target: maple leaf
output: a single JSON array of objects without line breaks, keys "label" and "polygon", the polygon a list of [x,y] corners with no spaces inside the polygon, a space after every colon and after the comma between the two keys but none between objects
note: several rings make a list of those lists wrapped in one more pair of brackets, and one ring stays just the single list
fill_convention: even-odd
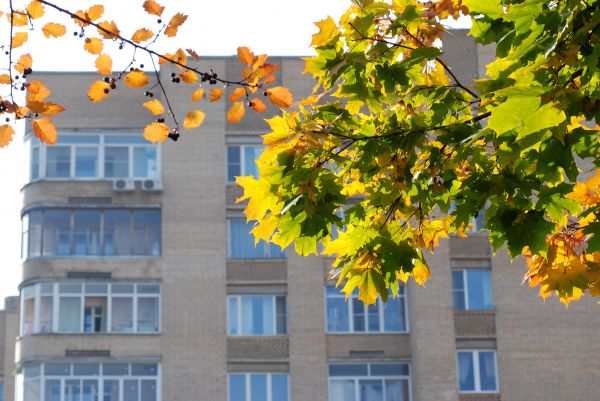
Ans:
[{"label": "maple leaf", "polygon": [[145,139],[153,143],[163,142],[167,139],[170,129],[166,124],[157,122],[153,122],[146,126],[143,135]]},{"label": "maple leaf", "polygon": [[48,116],[58,114],[66,110],[61,106],[57,104],[50,102],[27,102],[27,107],[32,111],[39,114]]},{"label": "maple leaf", "polygon": [[147,0],[143,3],[143,7],[146,12],[153,15],[161,16],[163,12],[165,7],[164,6],[160,6],[160,4],[153,0]]},{"label": "maple leaf", "polygon": [[43,118],[41,119],[37,119],[33,121],[33,128],[35,136],[43,142],[49,144],[54,144],[58,137],[57,131],[50,118]]},{"label": "maple leaf", "polygon": [[42,28],[42,32],[47,38],[52,37],[59,38],[57,37],[63,36],[66,32],[66,28],[63,24],[49,22],[45,24]]},{"label": "maple leaf", "polygon": [[110,84],[103,81],[97,80],[92,84],[88,90],[87,94],[89,99],[93,102],[99,102],[103,100],[109,96],[110,90]]},{"label": "maple leaf", "polygon": [[172,37],[176,36],[179,26],[180,26],[187,20],[188,16],[181,13],[176,13],[171,19],[167,27],[164,32],[165,36]]},{"label": "maple leaf", "polygon": [[86,11],[87,19],[91,21],[94,21],[100,18],[103,14],[105,10],[104,6],[102,5],[95,5],[93,6],[92,6]]},{"label": "maple leaf", "polygon": [[224,90],[217,88],[211,88],[211,90],[209,96],[209,100],[212,102],[218,101],[224,94]]},{"label": "maple leaf", "polygon": [[35,0],[33,0],[26,6],[27,12],[28,14],[31,19],[37,19],[41,17],[45,14],[45,10],[43,4]]},{"label": "maple leaf", "polygon": [[37,80],[33,80],[27,84],[27,98],[26,96],[27,101],[38,102],[43,102],[51,93],[43,83]]},{"label": "maple leaf", "polygon": [[257,98],[256,98],[251,101],[251,106],[255,112],[263,112],[267,110],[267,106],[265,104],[261,99]]},{"label": "maple leaf", "polygon": [[186,114],[183,125],[185,129],[192,129],[197,127],[201,125],[205,118],[205,113],[201,111],[196,109],[197,110],[192,110]]},{"label": "maple leaf", "polygon": [[319,32],[312,35],[312,39],[311,46],[315,47],[319,47],[329,43],[331,41],[339,34],[339,30],[333,18],[329,17],[328,18],[315,23],[314,24],[319,28]]},{"label": "maple leaf", "polygon": [[11,125],[6,124],[0,126],[0,147],[4,147],[8,145],[12,140],[15,133],[15,132]]},{"label": "maple leaf", "polygon": [[102,52],[103,48],[104,45],[103,40],[96,38],[86,38],[84,41],[84,49],[90,53],[93,54],[99,54]]},{"label": "maple leaf", "polygon": [[197,83],[198,79],[198,78],[195,72],[191,70],[187,70],[187,71],[180,73],[179,75],[183,81],[189,84]]},{"label": "maple leaf", "polygon": [[292,104],[293,100],[292,95],[287,88],[280,86],[272,88],[266,90],[267,95],[269,100],[275,105],[282,108],[287,108]]},{"label": "maple leaf", "polygon": [[102,54],[97,57],[97,58],[95,62],[95,65],[97,69],[97,72],[102,75],[110,75],[112,72],[112,60],[110,56],[106,54]]},{"label": "maple leaf", "polygon": [[125,84],[130,87],[140,87],[144,86],[148,84],[148,78],[146,74],[142,71],[136,70],[130,72],[125,76],[124,81]]},{"label": "maple leaf", "polygon": [[244,104],[243,102],[234,102],[234,103],[231,107],[227,113],[227,121],[230,123],[238,123],[243,117],[245,113],[245,109]]},{"label": "maple leaf", "polygon": [[7,74],[1,74],[0,77],[0,84],[11,84],[12,82],[11,77]]},{"label": "maple leaf", "polygon": [[24,44],[28,39],[28,35],[27,32],[16,32],[12,38],[12,48],[17,48]]},{"label": "maple leaf", "polygon": [[203,98],[204,94],[204,89],[200,87],[192,93],[192,102],[197,102],[201,100]]},{"label": "maple leaf", "polygon": [[15,27],[28,25],[29,21],[29,19],[26,12],[24,11],[16,11],[14,12],[6,15],[9,23],[11,23],[11,14],[12,16],[12,25]]},{"label": "maple leaf", "polygon": [[237,87],[239,88],[234,89],[229,98],[230,103],[231,102],[234,102],[238,100],[246,95],[246,92],[244,88],[242,87]]},{"label": "maple leaf", "polygon": [[23,73],[25,69],[28,69],[32,67],[33,62],[32,57],[28,54],[23,54],[25,55],[21,55],[14,67],[18,72]]},{"label": "maple leaf", "polygon": [[150,39],[155,35],[152,31],[145,28],[141,28],[141,29],[136,30],[134,34],[132,36],[131,40],[136,43],[141,43]]},{"label": "maple leaf", "polygon": [[238,57],[241,62],[246,65],[249,65],[253,63],[254,59],[254,54],[250,51],[248,47],[238,47],[237,52]]},{"label": "maple leaf", "polygon": [[155,100],[148,101],[143,103],[143,106],[149,110],[153,115],[158,115],[163,114],[165,110],[162,104],[158,99],[153,99]]},{"label": "maple leaf", "polygon": [[114,21],[103,21],[98,24],[99,28],[98,29],[98,33],[105,39],[111,39],[113,38],[118,39],[118,35],[120,35],[120,32],[116,25]]}]

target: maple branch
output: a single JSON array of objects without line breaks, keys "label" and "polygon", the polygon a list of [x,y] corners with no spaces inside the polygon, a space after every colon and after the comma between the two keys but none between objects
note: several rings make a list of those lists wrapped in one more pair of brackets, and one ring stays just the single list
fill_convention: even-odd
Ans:
[{"label": "maple branch", "polygon": [[171,59],[147,47],[149,45],[143,46],[138,44],[129,39],[128,39],[105,28],[94,22],[80,16],[64,8],[45,0],[35,0],[54,9],[84,23],[92,26],[112,37],[121,41],[135,48],[144,51],[150,55],[166,61],[170,63],[194,72],[205,78],[210,75],[211,79],[219,82],[225,85],[236,85],[246,87],[251,87],[260,88],[262,84],[249,84],[246,79],[236,81],[232,81],[220,78],[219,77],[186,65],[176,60]]},{"label": "maple branch", "polygon": [[11,71],[12,65],[13,35],[13,25],[14,16],[13,1],[9,0],[10,16],[10,30],[9,34],[10,38],[9,42],[8,57],[9,64],[8,65],[8,73],[10,81],[10,94],[11,102],[14,108],[15,106],[13,90],[13,80]]},{"label": "maple branch", "polygon": [[165,89],[160,78],[160,75],[153,58],[151,58],[152,65],[154,70],[158,85],[162,92],[170,114],[177,128],[173,134],[176,135],[170,139],[177,140],[179,134],[178,132],[179,128],[179,124],[176,118],[175,114],[171,105]]}]

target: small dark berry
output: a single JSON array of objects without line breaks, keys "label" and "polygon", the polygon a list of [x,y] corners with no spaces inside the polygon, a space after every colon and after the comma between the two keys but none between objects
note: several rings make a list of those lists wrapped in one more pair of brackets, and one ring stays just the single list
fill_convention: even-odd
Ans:
[{"label": "small dark berry", "polygon": [[5,122],[9,122],[11,120],[7,117],[5,120]]},{"label": "small dark berry", "polygon": [[154,96],[152,92],[149,92],[149,97],[153,98],[152,97]]},{"label": "small dark berry", "polygon": [[267,96],[268,95],[267,91],[264,91],[263,96]]},{"label": "small dark berry", "polygon": [[19,75],[15,75],[14,78],[16,80],[20,79],[19,78]]},{"label": "small dark berry", "polygon": [[134,68],[132,67],[130,67],[130,72],[134,71]]},{"label": "small dark berry", "polygon": [[181,83],[180,82],[181,79],[178,77],[174,78],[173,77],[173,82],[177,83]]},{"label": "small dark berry", "polygon": [[174,73],[170,73],[172,74],[170,75],[172,79],[173,78],[176,77],[176,73],[172,72]]},{"label": "small dark berry", "polygon": [[140,68],[144,68],[144,64],[140,64]]},{"label": "small dark berry", "polygon": [[248,107],[253,107],[253,102],[251,101],[250,100],[247,104]]},{"label": "small dark berry", "polygon": [[108,94],[109,93],[109,89],[107,88],[105,88],[104,91],[105,94]]},{"label": "small dark berry", "polygon": [[176,141],[178,140],[179,136],[179,134],[173,133],[169,133],[168,136],[171,140]]},{"label": "small dark berry", "polygon": [[116,90],[116,85],[113,81],[113,83],[111,83],[110,88],[114,90],[115,88]]},{"label": "small dark berry", "polygon": [[158,24],[162,23],[162,21],[163,20],[159,19],[157,21]]},{"label": "small dark berry", "polygon": [[124,47],[124,45],[122,44],[119,45],[119,50],[122,50]]},{"label": "small dark berry", "polygon": [[158,118],[156,121],[159,123],[164,123],[165,121],[165,119],[163,118]]},{"label": "small dark berry", "polygon": [[82,31],[79,35],[80,38],[83,38],[84,37],[84,33]]},{"label": "small dark berry", "polygon": [[110,82],[110,78],[109,77],[105,77],[104,80],[105,83],[109,83]]},{"label": "small dark berry", "polygon": [[209,82],[209,84],[213,85],[217,84],[217,81],[213,79],[212,78]]},{"label": "small dark berry", "polygon": [[77,32],[73,32],[73,36],[77,36],[80,34]]}]

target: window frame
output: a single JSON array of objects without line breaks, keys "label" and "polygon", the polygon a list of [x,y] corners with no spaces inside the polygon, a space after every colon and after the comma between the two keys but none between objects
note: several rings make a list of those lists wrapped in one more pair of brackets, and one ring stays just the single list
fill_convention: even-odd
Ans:
[{"label": "window frame", "polygon": [[[21,288],[21,307],[23,308],[28,299],[34,299],[34,318],[31,331],[25,329],[25,314],[21,313],[20,324],[20,336],[51,334],[74,334],[81,335],[116,334],[149,334],[153,335],[162,333],[162,293],[161,282],[85,282],[73,281],[63,282],[40,282],[25,286]],[[106,297],[106,319],[104,323],[105,331],[85,331],[85,320],[86,298],[99,298]],[[113,298],[132,298],[132,331],[114,331],[112,327],[113,313]],[[157,331],[139,331],[139,300],[147,298],[158,300],[157,315]],[[75,331],[60,330],[61,299],[67,298],[79,300],[79,329]],[[41,297],[51,297],[52,303],[51,330],[47,331],[40,331],[41,315]],[[113,286],[122,284],[133,285],[133,291],[125,293],[113,292]],[[60,292],[60,284],[71,284],[80,286],[80,292]],[[140,292],[139,287],[146,285],[158,285],[158,293],[146,293]],[[106,292],[87,292],[87,286],[106,285]],[[51,295],[42,292],[42,285],[52,285]],[[32,287],[33,295],[25,297],[24,293]]]},{"label": "window frame", "polygon": [[[384,311],[386,306],[378,296],[377,303],[380,331],[371,331],[368,327],[368,308],[363,304],[363,309],[365,321],[365,331],[356,331],[354,328],[354,309],[353,305],[354,299],[358,299],[358,294],[355,290],[346,300],[344,293],[329,294],[328,289],[334,288],[328,285],[325,289],[325,332],[329,335],[361,335],[384,334],[406,334],[410,333],[407,298],[407,286],[400,286],[398,298],[400,299],[404,308],[404,324],[405,330],[395,331],[385,331],[385,316]],[[333,331],[329,330],[328,311],[328,298],[343,298],[348,309],[349,331]],[[390,293],[388,302],[393,298]]]},{"label": "window frame", "polygon": [[[239,165],[240,176],[247,176],[251,174],[245,170],[246,163],[245,148],[258,148],[262,151],[265,147],[264,145],[256,144],[226,144],[226,178],[228,183],[235,183],[235,176],[232,181],[229,176],[229,169],[232,164]],[[229,148],[238,148],[240,156],[238,163],[233,163],[229,158]],[[258,165],[256,168],[258,173]],[[256,165],[256,158],[254,162]]]},{"label": "window frame", "polygon": [[[454,287],[454,281],[452,276],[452,295],[453,309],[456,311],[495,311],[495,306],[493,288],[493,280],[491,267],[489,268],[484,268],[483,266],[480,268],[453,268],[450,273],[452,274],[460,272],[462,276],[462,289],[458,289]],[[472,271],[484,271],[489,272],[490,276],[490,287],[492,290],[491,298],[492,302],[491,308],[487,309],[474,309],[470,307],[470,301],[468,287],[468,272]],[[455,294],[462,292],[463,294],[462,296],[464,304],[464,308],[462,309],[456,307],[454,300]]]},{"label": "window frame", "polygon": [[[39,244],[37,248],[32,247],[29,243],[20,245],[22,253],[26,250],[27,254],[21,253],[21,260],[40,258],[159,258],[162,253],[162,212],[161,208],[154,206],[125,207],[121,206],[104,207],[44,207],[32,207],[23,211],[21,217],[21,240],[32,241],[31,221],[30,214],[36,212],[40,214],[39,227],[40,225]],[[76,228],[75,214],[82,211],[91,211],[98,212],[99,217],[97,253],[76,254],[75,249],[76,242],[75,238]],[[128,238],[128,252],[123,254],[105,254],[106,237],[106,214],[113,211],[120,211],[129,213]],[[68,222],[63,222],[68,230],[69,240],[69,253],[59,253],[55,251],[49,254],[45,249],[44,239],[46,230],[50,228],[46,222],[46,214],[51,211],[60,211],[68,213]],[[146,253],[135,252],[137,223],[135,214],[143,212],[158,212],[158,249],[148,241],[150,237],[146,238]],[[55,233],[55,242],[58,237]],[[22,222],[27,221],[27,226]]]},{"label": "window frame", "polygon": [[[162,175],[162,151],[161,144],[155,144],[148,142],[112,143],[105,138],[120,136],[134,138],[139,138],[139,134],[127,132],[102,133],[86,132],[67,132],[60,136],[57,146],[69,148],[69,175],[62,177],[48,177],[47,170],[48,155],[47,157],[48,145],[40,141],[32,135],[26,137],[27,164],[25,182],[30,183],[44,180],[57,181],[71,180],[82,181],[107,180],[129,179],[138,180],[160,180]],[[128,161],[128,175],[123,177],[112,177],[106,176],[105,167],[105,151],[107,147],[127,147]],[[156,175],[136,176],[134,167],[135,153],[136,148],[152,149],[156,150]],[[97,149],[97,170],[95,176],[77,176],[77,170],[76,166],[77,156],[77,150],[81,148]],[[66,140],[74,136],[86,136],[99,138],[97,143],[75,143],[71,142],[61,143],[61,139]],[[37,158],[33,155],[36,148],[38,152]],[[33,177],[35,171],[37,171],[37,177]],[[33,168],[37,165],[37,170]]]},{"label": "window frame", "polygon": [[[457,382],[457,389],[460,394],[496,394],[500,392],[499,383],[499,376],[497,354],[496,349],[457,349],[455,357],[456,362]],[[481,372],[479,364],[479,355],[481,352],[492,353],[494,358],[495,390],[481,390]],[[460,390],[459,353],[469,353],[471,356],[471,360],[473,364],[474,378],[474,390]]]},{"label": "window frame", "polygon": [[[227,322],[227,336],[232,337],[283,337],[288,335],[288,310],[287,295],[281,294],[228,294],[226,298],[227,306],[227,312],[226,316]],[[243,315],[241,305],[242,299],[247,297],[272,297],[272,303],[273,333],[251,334],[242,334],[243,320]],[[281,314],[277,314],[277,300],[283,297],[285,305],[285,331],[282,333],[278,333],[278,318]],[[236,299],[236,324],[238,333],[232,333],[230,325],[230,300]]]},{"label": "window frame", "polygon": [[[357,361],[357,362],[342,363],[332,362],[328,363],[328,400],[332,401],[332,381],[340,380],[353,381],[354,387],[355,401],[362,401],[360,398],[360,391],[359,380],[381,380],[383,390],[382,395],[384,401],[386,398],[386,392],[385,388],[386,380],[405,380],[407,384],[409,401],[413,400],[412,387],[412,369],[410,363],[405,361],[368,362]],[[331,376],[329,369],[333,365],[367,365],[367,375],[362,376],[356,375],[347,375]],[[398,364],[403,364],[407,366],[408,370],[408,375],[371,375],[372,365],[387,365]]]},{"label": "window frame", "polygon": [[244,401],[252,401],[251,386],[251,382],[250,377],[253,375],[265,375],[267,380],[267,401],[280,401],[273,397],[272,390],[272,375],[283,375],[287,376],[287,397],[288,401],[292,400],[291,399],[290,382],[290,377],[289,372],[229,372],[227,375],[227,401],[231,401],[231,394],[230,390],[231,386],[231,376],[234,375],[244,376],[244,391],[246,396]]}]

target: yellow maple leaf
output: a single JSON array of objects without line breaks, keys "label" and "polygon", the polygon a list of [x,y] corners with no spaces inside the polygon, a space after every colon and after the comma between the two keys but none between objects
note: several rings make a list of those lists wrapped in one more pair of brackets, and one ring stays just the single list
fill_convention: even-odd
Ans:
[{"label": "yellow maple leaf", "polygon": [[31,68],[32,66],[33,61],[31,56],[29,55],[31,54],[23,54],[25,55],[21,55],[17,62],[14,66],[15,70],[20,71],[18,72],[23,73],[25,69]]},{"label": "yellow maple leaf", "polygon": [[43,102],[51,93],[43,83],[37,80],[33,80],[26,85],[27,89],[27,98],[26,96],[27,101],[36,102]]},{"label": "yellow maple leaf", "polygon": [[45,14],[45,10],[43,5],[39,2],[36,0],[32,0],[26,7],[28,13],[31,19],[37,19],[41,17]]},{"label": "yellow maple leaf", "polygon": [[97,80],[92,84],[88,90],[87,94],[89,99],[93,102],[99,102],[103,100],[109,96],[110,90],[110,84],[106,83],[107,82]]},{"label": "yellow maple leaf", "polygon": [[192,102],[197,102],[201,100],[203,98],[204,94],[204,89],[200,87],[192,93]]},{"label": "yellow maple leaf", "polygon": [[255,98],[250,102],[252,107],[254,111],[259,112],[264,112],[267,108],[266,104],[260,99],[259,98]]},{"label": "yellow maple leaf", "polygon": [[102,54],[97,57],[97,58],[95,62],[95,65],[97,69],[97,72],[102,75],[110,75],[112,72],[112,60],[110,56],[106,54]]},{"label": "yellow maple leaf", "polygon": [[186,114],[183,125],[185,129],[192,129],[197,127],[201,125],[205,118],[205,113],[200,110],[194,109],[196,110],[192,110]]},{"label": "yellow maple leaf", "polygon": [[6,124],[1,126],[0,127],[0,147],[4,147],[8,145],[12,140],[15,133],[14,129],[10,125]]},{"label": "yellow maple leaf", "polygon": [[98,24],[99,28],[98,29],[98,33],[105,39],[117,38],[116,34],[117,35],[120,35],[120,32],[116,25],[114,21],[103,21]]},{"label": "yellow maple leaf", "polygon": [[254,54],[250,51],[248,47],[238,47],[237,52],[238,57],[241,62],[246,65],[249,65],[253,63],[254,59]]},{"label": "yellow maple leaf", "polygon": [[187,70],[187,71],[180,73],[179,75],[183,81],[189,84],[197,83],[198,79],[198,78],[195,72],[191,70]]},{"label": "yellow maple leaf", "polygon": [[13,35],[12,40],[12,48],[17,48],[24,44],[28,39],[28,35],[27,32],[18,32]]},{"label": "yellow maple leaf", "polygon": [[153,143],[162,142],[167,139],[170,129],[166,124],[157,122],[153,122],[146,126],[143,134],[144,138]]},{"label": "yellow maple leaf", "polygon": [[596,204],[600,202],[600,168],[594,176],[583,182],[577,182],[572,192],[567,194],[566,197],[570,199],[574,200],[586,206],[591,206]]},{"label": "yellow maple leaf", "polygon": [[318,33],[312,35],[311,47],[318,47],[324,45],[328,43],[339,34],[339,30],[333,18],[329,17],[328,18],[314,23],[319,29]]},{"label": "yellow maple leaf", "polygon": [[15,11],[12,13],[8,13],[6,15],[7,18],[9,23],[11,23],[11,14],[12,14],[12,25],[15,27],[28,25],[29,21],[27,14],[25,11],[17,10],[19,11]]},{"label": "yellow maple leaf", "polygon": [[252,229],[250,233],[254,235],[254,239],[255,245],[262,240],[268,241],[277,227],[277,224],[279,220],[278,216],[271,214],[269,214],[259,221]]},{"label": "yellow maple leaf", "polygon": [[143,106],[149,110],[153,115],[158,115],[163,114],[165,110],[163,105],[162,104],[159,99],[153,99],[155,100],[148,101],[144,103],[143,102]]},{"label": "yellow maple leaf", "polygon": [[132,36],[131,40],[136,43],[140,43],[146,41],[150,39],[155,35],[152,31],[145,28],[141,28],[141,29],[136,30],[134,34]]},{"label": "yellow maple leaf", "polygon": [[218,101],[224,94],[224,90],[217,88],[212,88],[209,95],[209,100],[212,102]]},{"label": "yellow maple leaf", "polygon": [[49,22],[42,27],[42,31],[43,33],[47,38],[52,37],[58,37],[63,36],[66,32],[66,28],[64,25],[56,23]]},{"label": "yellow maple leaf", "polygon": [[12,82],[11,77],[7,74],[1,74],[0,77],[0,84],[11,84]]},{"label": "yellow maple leaf", "polygon": [[293,101],[293,97],[287,88],[280,86],[275,87],[266,90],[267,95],[269,100],[275,105],[282,108],[286,108],[290,106]]},{"label": "yellow maple leaf", "polygon": [[90,53],[93,54],[99,54],[102,52],[104,44],[102,39],[96,38],[86,38],[84,41],[84,49]]},{"label": "yellow maple leaf", "polygon": [[244,104],[243,102],[234,102],[234,103],[231,107],[227,113],[227,121],[230,123],[238,123],[243,117],[245,113],[245,109]]},{"label": "yellow maple leaf", "polygon": [[430,271],[427,265],[419,259],[415,259],[415,264],[411,273],[413,278],[418,285],[423,286],[427,280],[431,275]]},{"label": "yellow maple leaf", "polygon": [[35,136],[39,138],[43,142],[50,144],[54,144],[56,141],[58,136],[56,128],[53,124],[50,118],[35,119],[33,123],[33,128]]},{"label": "yellow maple leaf", "polygon": [[161,16],[163,12],[165,7],[160,5],[160,4],[153,0],[147,0],[143,3],[143,7],[147,13],[154,15]]},{"label": "yellow maple leaf", "polygon": [[148,84],[148,78],[146,74],[142,71],[136,70],[130,72],[125,76],[124,81],[125,84],[130,87],[140,87],[144,86]]},{"label": "yellow maple leaf", "polygon": [[244,88],[243,87],[239,87],[232,91],[232,92],[229,98],[230,103],[231,102],[234,102],[238,100],[246,95],[246,92]]},{"label": "yellow maple leaf", "polygon": [[90,21],[94,21],[101,17],[103,15],[104,11],[105,10],[103,5],[94,5],[89,8],[86,13],[87,17]]}]

